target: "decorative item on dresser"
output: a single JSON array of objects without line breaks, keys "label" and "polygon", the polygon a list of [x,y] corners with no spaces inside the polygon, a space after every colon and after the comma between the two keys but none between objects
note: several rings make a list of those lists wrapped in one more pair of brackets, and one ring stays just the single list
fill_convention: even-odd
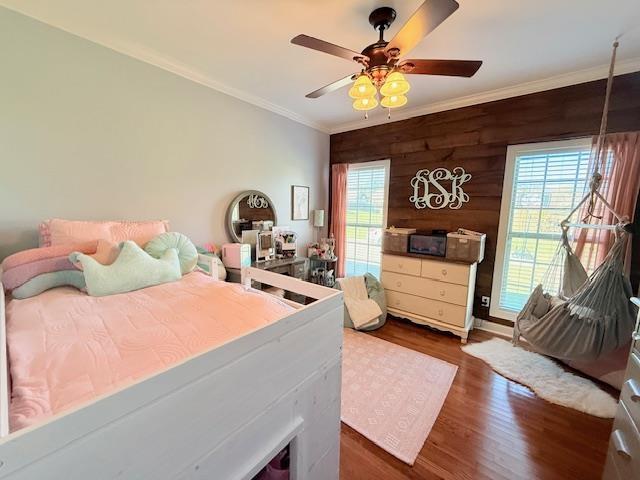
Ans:
[{"label": "decorative item on dresser", "polygon": [[[636,479],[640,478],[640,311],[639,311],[634,332],[632,336],[632,345],[617,411],[612,430],[607,458],[603,476],[603,480],[617,480]],[[631,301],[640,308],[640,298],[632,298]]]},{"label": "decorative item on dresser", "polygon": [[473,322],[472,312],[476,275],[477,263],[467,263],[450,261],[436,257],[427,258],[423,255],[395,252],[391,253],[383,252],[382,261],[382,283],[387,293],[388,310],[390,314],[407,319],[415,323],[429,326],[437,329],[451,332],[461,337],[462,343],[466,343],[469,332],[472,328]]}]

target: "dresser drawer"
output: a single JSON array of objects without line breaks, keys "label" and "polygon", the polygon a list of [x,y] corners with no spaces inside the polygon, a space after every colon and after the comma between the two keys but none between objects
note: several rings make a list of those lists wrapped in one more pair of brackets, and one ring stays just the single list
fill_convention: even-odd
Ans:
[{"label": "dresser drawer", "polygon": [[382,283],[385,288],[391,290],[431,299],[463,306],[467,306],[468,294],[468,289],[464,286],[441,282],[430,279],[401,274],[390,272],[382,272]]},{"label": "dresser drawer", "polygon": [[440,321],[446,323],[460,327],[464,327],[466,322],[466,308],[461,306],[446,303],[395,291],[387,290],[386,295],[388,306],[394,308]]},{"label": "dresser drawer", "polygon": [[409,275],[420,276],[422,259],[397,256],[384,254],[382,260],[382,270],[391,272],[404,273]]},{"label": "dresser drawer", "polygon": [[630,355],[629,363],[626,374],[626,379],[622,387],[620,399],[625,405],[637,429],[640,429],[640,357],[635,352]]},{"label": "dresser drawer", "polygon": [[421,267],[421,276],[424,277],[461,285],[469,285],[469,274],[470,266],[427,259],[423,259]]},{"label": "dresser drawer", "polygon": [[617,472],[620,478],[629,479],[636,479],[640,478],[640,434],[634,425],[626,409],[623,404],[619,404],[610,439],[609,446],[609,457],[614,464]]}]

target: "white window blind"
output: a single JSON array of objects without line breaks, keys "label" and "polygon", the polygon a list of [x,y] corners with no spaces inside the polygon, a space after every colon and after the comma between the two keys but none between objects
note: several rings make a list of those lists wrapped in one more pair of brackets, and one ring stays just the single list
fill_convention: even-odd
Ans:
[{"label": "white window blind", "polygon": [[[560,223],[581,199],[587,189],[589,174],[590,140],[555,142],[545,148],[545,144],[511,147],[506,169],[512,169],[506,174],[503,194],[500,231],[497,253],[496,270],[502,270],[494,272],[494,282],[492,306],[492,315],[510,319],[521,310],[535,286],[541,282],[559,245],[560,237]],[[512,315],[501,315],[497,312],[506,312]]]},{"label": "white window blind", "polygon": [[345,272],[346,276],[361,275],[368,272],[379,278],[381,257],[382,232],[386,225],[386,219],[389,161],[383,161],[350,166],[347,177],[346,251],[345,266]]}]

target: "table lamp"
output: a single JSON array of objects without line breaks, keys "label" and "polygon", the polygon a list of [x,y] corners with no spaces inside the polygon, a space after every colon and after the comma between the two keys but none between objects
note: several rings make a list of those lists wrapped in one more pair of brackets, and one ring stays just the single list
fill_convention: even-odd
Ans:
[{"label": "table lamp", "polygon": [[313,213],[313,226],[317,229],[316,234],[316,243],[318,240],[318,233],[319,229],[324,227],[324,214],[325,214],[324,210],[314,210]]}]

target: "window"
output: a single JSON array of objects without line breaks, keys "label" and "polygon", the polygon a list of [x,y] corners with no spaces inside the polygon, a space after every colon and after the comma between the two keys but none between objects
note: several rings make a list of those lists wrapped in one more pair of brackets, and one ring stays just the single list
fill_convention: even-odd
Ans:
[{"label": "window", "polygon": [[349,168],[347,178],[346,252],[345,265],[345,276],[361,275],[368,272],[379,278],[380,274],[382,234],[383,230],[386,226],[389,168],[389,160],[352,165]]},{"label": "window", "polygon": [[588,188],[591,139],[576,140],[512,146],[508,147],[502,198],[498,240],[490,312],[492,316],[514,320],[534,289],[542,280],[558,247],[560,239],[560,223],[583,197]]}]

